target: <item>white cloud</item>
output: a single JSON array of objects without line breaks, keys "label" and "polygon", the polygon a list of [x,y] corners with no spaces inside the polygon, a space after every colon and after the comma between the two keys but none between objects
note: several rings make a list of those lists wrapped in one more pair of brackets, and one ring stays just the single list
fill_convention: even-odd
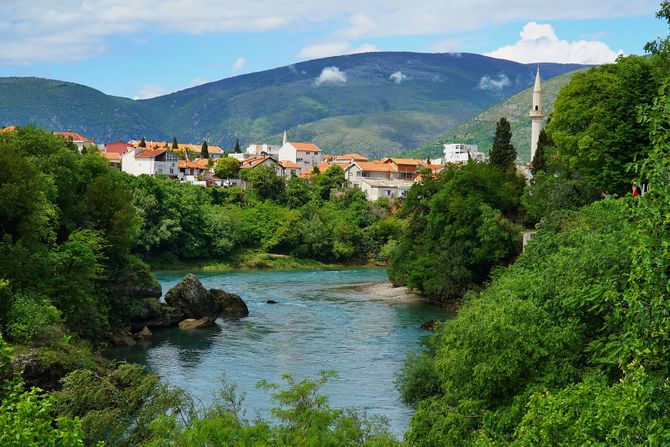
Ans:
[{"label": "white cloud", "polygon": [[501,72],[497,77],[493,78],[489,76],[483,76],[480,80],[478,87],[479,89],[484,90],[499,91],[511,85],[511,82],[507,75]]},{"label": "white cloud", "polygon": [[400,71],[396,71],[389,76],[389,79],[398,84],[402,83],[405,80],[409,79],[409,77]]},{"label": "white cloud", "polygon": [[325,67],[320,74],[315,80],[315,85],[319,86],[323,84],[341,84],[347,82],[347,78],[345,72],[340,71],[339,67]]},{"label": "white cloud", "polygon": [[169,93],[169,90],[159,85],[144,85],[137,89],[136,95],[132,98],[136,100],[141,99],[147,99],[152,98],[163,95]]},{"label": "white cloud", "polygon": [[234,74],[238,73],[239,71],[243,69],[247,62],[246,58],[240,57],[239,57],[234,61],[231,72]]},{"label": "white cloud", "polygon": [[520,40],[514,44],[501,47],[485,55],[524,63],[543,62],[598,64],[613,62],[621,51],[618,53],[610,49],[608,45],[600,41],[590,40],[567,41],[559,39],[552,25],[548,24],[540,24],[536,22],[526,24],[520,34]]},{"label": "white cloud", "polygon": [[658,2],[649,0],[570,0],[537,2],[529,6],[528,0],[469,0],[424,0],[419,11],[416,3],[399,0],[344,0],[338,1],[292,0],[287,4],[278,0],[256,0],[252,2],[240,2],[236,0],[97,0],[93,1],[71,0],[3,0],[0,21],[0,64],[25,64],[43,62],[65,62],[95,57],[105,52],[111,37],[119,34],[146,33],[198,34],[221,32],[262,32],[270,30],[289,30],[300,35],[314,34],[315,30],[334,29],[331,42],[350,42],[366,38],[389,36],[425,35],[438,33],[471,31],[540,17],[544,20],[597,19],[636,16],[651,16],[658,7]]}]

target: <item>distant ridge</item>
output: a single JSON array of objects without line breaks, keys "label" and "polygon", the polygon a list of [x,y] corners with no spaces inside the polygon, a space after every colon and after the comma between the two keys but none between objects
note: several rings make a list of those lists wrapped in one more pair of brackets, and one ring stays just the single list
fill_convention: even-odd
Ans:
[{"label": "distant ridge", "polygon": [[[468,144],[477,144],[482,152],[488,153],[492,145],[497,122],[502,116],[510,120],[512,131],[512,142],[517,150],[519,160],[526,163],[530,162],[530,137],[531,121],[529,115],[531,104],[532,87],[531,87],[494,106],[425,145],[403,153],[413,156],[435,158],[442,155],[443,144],[460,142]],[[548,80],[543,81],[543,106],[547,115],[552,111],[559,90],[568,83],[577,71],[573,71]]]},{"label": "distant ridge", "polygon": [[[423,145],[481,112],[531,85],[536,64],[523,64],[472,54],[451,55],[398,52],[376,52],[319,59],[216,81],[152,99],[138,101],[108,95],[89,87],[68,82],[35,78],[0,78],[0,126],[31,123],[50,130],[72,130],[102,142],[143,137],[150,139],[171,139],[175,134],[179,141],[197,143],[205,139],[224,148],[232,148],[238,136],[243,146],[255,142],[281,143],[281,132],[288,130],[291,139],[313,141],[327,152],[354,151],[367,156],[381,156]],[[575,64],[542,64],[543,78],[547,79],[583,67]]]}]

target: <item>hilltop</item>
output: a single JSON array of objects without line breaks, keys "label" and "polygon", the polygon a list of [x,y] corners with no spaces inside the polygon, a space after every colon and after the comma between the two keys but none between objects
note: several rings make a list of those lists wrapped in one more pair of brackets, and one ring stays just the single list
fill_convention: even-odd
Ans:
[{"label": "hilltop", "polygon": [[[416,149],[405,152],[408,156],[437,158],[442,155],[443,144],[456,143],[477,144],[480,151],[488,154],[492,144],[497,122],[502,116],[510,120],[512,131],[512,142],[517,150],[518,158],[525,163],[530,162],[530,141],[531,121],[529,115],[532,99],[532,86],[481,113],[474,118],[463,123],[454,129],[435,139],[431,142]],[[547,116],[552,112],[555,100],[561,88],[570,81],[575,72],[569,72],[548,80],[543,79],[543,105]]]},{"label": "hilltop", "polygon": [[[386,155],[424,144],[532,84],[535,66],[471,54],[432,54],[397,52],[379,52],[324,58],[225,79],[155,98],[137,101],[107,95],[92,88],[67,82],[34,78],[0,78],[0,125],[33,123],[48,130],[71,129],[102,142],[143,137],[150,139],[171,139],[172,135],[185,142],[198,142],[206,139],[225,148],[232,147],[238,137],[243,146],[253,142],[279,143],[285,129],[293,140],[311,140],[329,151],[355,151],[370,156]],[[547,79],[583,67],[575,64],[542,64],[543,77]]]}]

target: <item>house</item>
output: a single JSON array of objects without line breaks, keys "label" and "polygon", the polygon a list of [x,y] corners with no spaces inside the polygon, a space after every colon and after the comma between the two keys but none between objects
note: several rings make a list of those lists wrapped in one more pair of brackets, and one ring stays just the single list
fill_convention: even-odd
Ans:
[{"label": "house", "polygon": [[253,169],[259,166],[269,166],[274,169],[277,176],[284,176],[284,169],[282,165],[277,161],[273,158],[269,156],[259,156],[243,160],[240,164],[240,170]]},{"label": "house", "polygon": [[444,144],[443,149],[443,153],[444,155],[442,159],[443,164],[452,163],[467,163],[469,159],[482,162],[486,160],[486,155],[478,151],[478,146],[469,144],[455,143],[457,144]]},{"label": "house", "polygon": [[149,175],[164,175],[177,178],[179,174],[177,155],[168,149],[159,149],[133,148],[121,156],[121,170],[130,174],[137,176],[144,174]]},{"label": "house", "polygon": [[122,155],[133,147],[130,143],[121,141],[115,141],[117,142],[108,143],[104,145],[103,153],[113,153],[117,154]]},{"label": "house", "polygon": [[108,160],[108,161],[111,165],[121,169],[121,154],[113,152],[101,152],[99,155],[104,158]]},{"label": "house", "polygon": [[71,131],[64,131],[62,132],[53,132],[54,135],[60,136],[67,140],[71,141],[77,148],[80,153],[84,147],[95,144],[95,140],[89,139],[75,132]]},{"label": "house", "polygon": [[413,181],[397,179],[383,180],[378,180],[365,178],[360,181],[360,188],[365,194],[369,201],[374,201],[380,198],[385,197],[390,199],[406,197],[408,192],[414,183]]},{"label": "house", "polygon": [[303,169],[300,175],[301,178],[310,178],[314,176],[316,172],[323,173],[332,166],[337,165],[332,161],[330,162],[322,162],[316,166],[310,169]]},{"label": "house", "polygon": [[350,163],[358,161],[359,162],[367,162],[368,158],[355,153],[349,154],[337,155],[333,158],[333,162],[341,165],[348,166]]},{"label": "house", "polygon": [[284,175],[288,180],[293,176],[301,176],[302,167],[297,164],[287,160],[279,161],[284,170]]},{"label": "house", "polygon": [[[201,144],[191,144],[177,143],[178,148],[173,148],[171,143],[164,141],[145,141],[146,148],[151,149],[170,149],[173,153],[184,154],[187,152],[192,155],[200,156],[201,150]],[[212,145],[208,145],[209,158],[213,159],[217,159],[223,156],[224,152],[220,147]],[[141,140],[132,140],[128,143],[134,147],[139,147]]]},{"label": "house", "polygon": [[419,171],[427,164],[422,160],[407,158],[388,158],[384,160],[384,164],[388,164],[394,166],[395,173],[392,178],[407,180],[413,180],[419,173]]},{"label": "house", "polygon": [[269,155],[278,158],[279,152],[280,147],[275,145],[263,144],[251,144],[245,149],[244,153],[247,158],[254,156]]},{"label": "house", "polygon": [[397,166],[378,161],[369,162],[355,161],[344,169],[346,181],[350,187],[361,187],[361,182],[363,179],[384,180],[389,180],[396,177],[397,171]]},{"label": "house", "polygon": [[204,176],[209,170],[208,164],[210,160],[204,159],[193,160],[195,161],[185,160],[178,160],[179,177],[188,181],[194,181],[187,178],[191,177],[196,178]]},{"label": "house", "polygon": [[322,152],[319,147],[311,143],[286,142],[278,151],[279,157],[279,161],[287,160],[297,164],[304,168],[308,168],[316,166],[322,162]]}]

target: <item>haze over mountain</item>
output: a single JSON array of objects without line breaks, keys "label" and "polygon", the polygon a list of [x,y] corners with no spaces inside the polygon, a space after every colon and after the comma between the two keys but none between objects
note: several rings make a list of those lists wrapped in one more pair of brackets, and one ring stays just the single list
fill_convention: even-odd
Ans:
[{"label": "haze over mountain", "polygon": [[[31,123],[50,130],[73,130],[102,142],[143,137],[150,139],[171,139],[174,134],[182,142],[199,142],[205,140],[230,149],[238,137],[243,146],[253,142],[280,142],[282,132],[287,129],[291,140],[312,140],[328,152],[352,150],[371,156],[380,156],[423,145],[483,111],[532,85],[537,64],[524,64],[472,54],[434,54],[395,52],[376,52],[318,59],[260,72],[233,77],[146,100],[134,100],[106,95],[92,88],[67,82],[34,78],[0,78],[0,126]],[[577,64],[548,64],[541,64],[543,80],[584,67]]]}]

